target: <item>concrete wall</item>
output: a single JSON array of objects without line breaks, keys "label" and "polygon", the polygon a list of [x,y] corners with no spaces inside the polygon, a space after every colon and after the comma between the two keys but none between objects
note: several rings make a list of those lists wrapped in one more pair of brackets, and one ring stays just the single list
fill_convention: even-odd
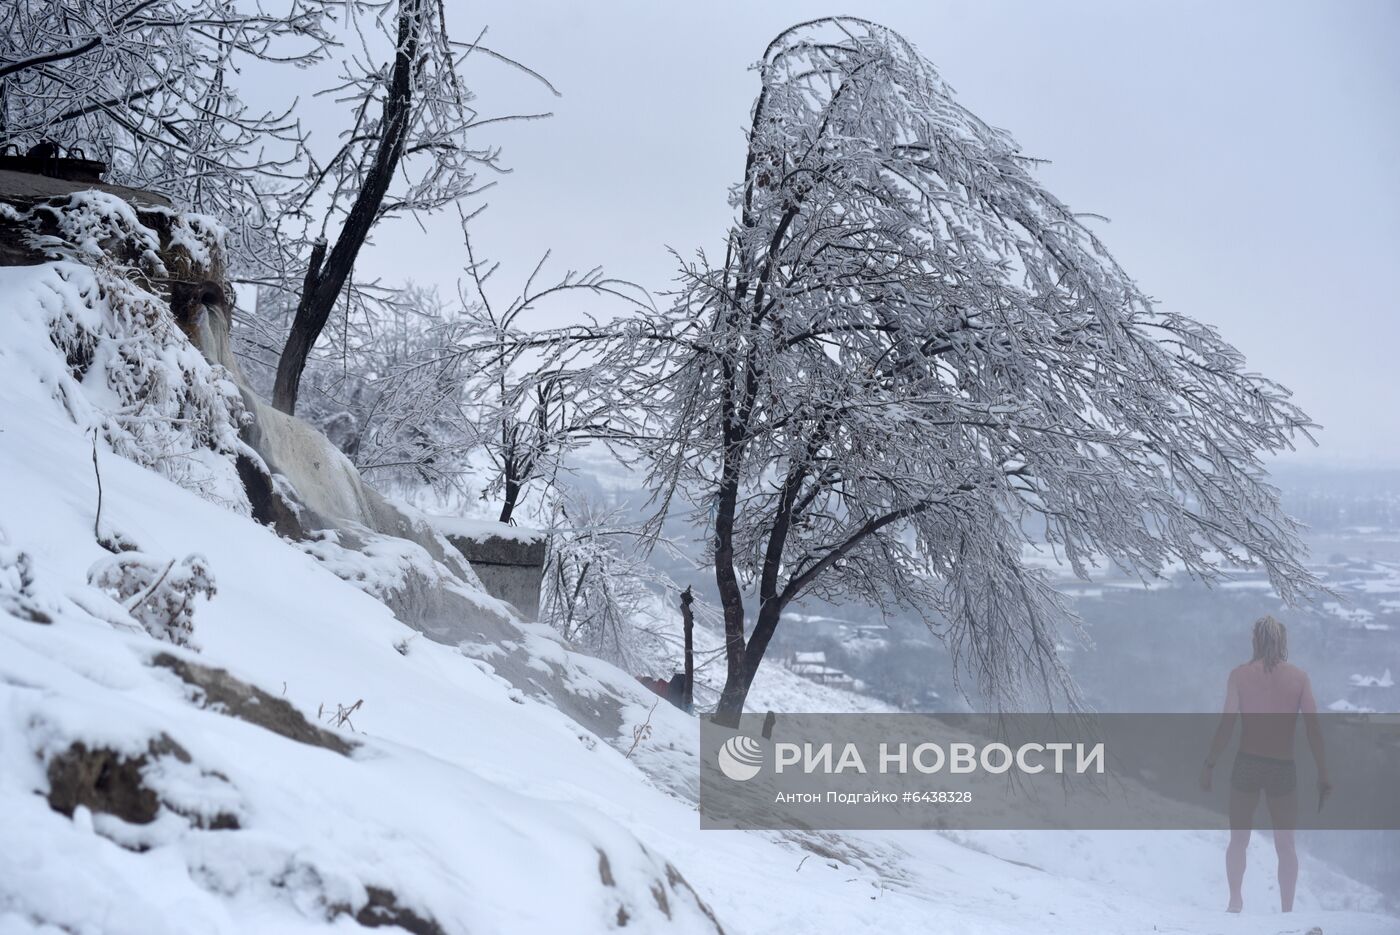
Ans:
[{"label": "concrete wall", "polygon": [[470,563],[489,594],[514,606],[525,620],[538,620],[540,593],[543,578],[546,544],[543,534],[501,524],[455,521],[450,518],[433,518],[433,524]]}]

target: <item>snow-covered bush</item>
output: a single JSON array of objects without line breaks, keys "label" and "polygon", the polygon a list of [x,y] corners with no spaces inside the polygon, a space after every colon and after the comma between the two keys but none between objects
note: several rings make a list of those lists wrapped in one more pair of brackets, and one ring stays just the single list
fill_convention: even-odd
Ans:
[{"label": "snow-covered bush", "polygon": [[182,560],[162,561],[138,552],[127,552],[98,561],[88,572],[89,584],[105,591],[116,600],[155,638],[181,646],[192,645],[194,603],[199,597],[212,598],[217,590],[206,560],[201,554],[190,554]]},{"label": "snow-covered bush", "polygon": [[0,612],[36,623],[50,623],[52,618],[36,602],[33,588],[34,578],[31,555],[9,544],[5,531],[0,530]]},{"label": "snow-covered bush", "polygon": [[246,416],[240,391],[223,368],[209,363],[178,326],[168,302],[154,284],[220,274],[221,231],[209,219],[158,212],[139,215],[126,201],[94,191],[74,194],[66,203],[40,205],[24,213],[0,204],[4,217],[26,231],[29,245],[56,258],[30,283],[34,295],[13,297],[16,340],[40,378],[76,423],[98,434],[118,454],[156,470],[186,488],[245,514],[250,510],[235,468],[235,456],[245,449],[237,432]]}]

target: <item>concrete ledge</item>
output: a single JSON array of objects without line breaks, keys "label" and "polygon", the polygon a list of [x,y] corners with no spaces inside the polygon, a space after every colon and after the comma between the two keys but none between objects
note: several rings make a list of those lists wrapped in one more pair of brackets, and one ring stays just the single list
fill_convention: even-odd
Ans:
[{"label": "concrete ledge", "polygon": [[12,203],[27,205],[87,190],[97,190],[113,194],[139,207],[154,208],[171,208],[171,201],[164,196],[153,192],[130,188],[124,186],[92,181],[78,181],[56,178],[31,172],[0,167],[0,199]]},{"label": "concrete ledge", "polygon": [[546,549],[546,539],[541,531],[484,520],[476,520],[457,517],[429,517],[430,524],[468,560],[491,596],[512,603],[526,620],[537,620]]}]

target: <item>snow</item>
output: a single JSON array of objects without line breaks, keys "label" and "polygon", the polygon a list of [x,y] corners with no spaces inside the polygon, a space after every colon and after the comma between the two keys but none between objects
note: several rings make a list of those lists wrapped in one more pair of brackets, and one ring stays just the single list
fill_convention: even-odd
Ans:
[{"label": "snow", "polygon": [[134,208],[125,201],[111,194],[91,190],[72,194],[62,210],[53,211],[41,206],[36,210],[50,215],[55,221],[60,238],[40,238],[36,245],[53,248],[71,244],[76,250],[93,258],[100,258],[110,250],[113,242],[122,243],[150,264],[153,272],[163,275],[166,271],[157,256],[160,246],[158,238],[139,222]]},{"label": "snow", "polygon": [[[637,776],[634,768],[604,743],[586,748],[576,725],[546,705],[513,701],[507,685],[453,648],[415,639],[404,656],[393,647],[412,634],[382,606],[261,526],[201,499],[129,461],[112,458],[104,467],[105,517],[152,556],[201,553],[218,581],[218,594],[193,614],[199,662],[220,666],[287,698],[308,715],[322,705],[364,699],[354,724],[367,735],[355,759],[299,744],[189,702],[182,688],[147,660],[166,645],[82,610],[107,598],[86,583],[88,566],[107,556],[90,535],[96,494],[87,439],[23,369],[6,368],[0,458],[6,466],[0,513],[10,546],[32,556],[34,600],[54,613],[51,626],[5,616],[0,624],[0,834],[0,915],[11,928],[26,920],[114,933],[301,931],[325,926],[328,907],[364,903],[366,885],[384,886],[452,931],[602,930],[624,904],[643,932],[663,919],[650,887],[666,885],[676,931],[707,931],[708,921],[693,900],[666,884],[666,864],[602,809],[581,803]],[[192,777],[147,777],[165,795],[178,778],[185,794],[231,803],[243,826],[236,832],[199,830],[173,818],[142,829],[113,829],[110,816],[63,817],[32,792],[45,786],[40,758],[76,740],[135,753],[162,731],[187,748],[197,769]],[[553,775],[589,774],[599,786],[567,795]],[[614,887],[599,883],[599,849],[608,855]],[[139,832],[149,850],[138,854],[115,844]],[[15,272],[3,270],[0,291],[13,295]]]},{"label": "snow", "polygon": [[432,557],[422,545],[406,539],[377,534],[369,530],[359,529],[354,549],[340,544],[345,533],[321,529],[297,544],[298,548],[315,558],[333,574],[379,600],[392,605],[405,600],[415,591],[423,592],[438,588],[445,589],[488,611],[503,617],[507,612],[505,606],[478,588],[479,582],[465,582],[456,578],[450,569]]},{"label": "snow", "polygon": [[[237,391],[221,369],[211,366],[179,333],[155,296],[121,276],[68,261],[5,271],[6,329],[0,348],[0,366],[47,406],[57,403],[79,428],[104,440],[100,460],[104,463],[114,452],[154,468],[182,486],[212,501],[246,514],[249,508],[231,456],[241,447],[235,432],[243,411]],[[91,451],[86,469],[94,470]]]},{"label": "snow", "polygon": [[539,530],[490,520],[456,516],[445,516],[433,515],[425,517],[434,529],[442,535],[463,538],[475,541],[484,541],[490,538],[498,538],[525,544],[537,542],[545,535]]},{"label": "snow", "polygon": [[1254,580],[1239,580],[1222,582],[1220,586],[1222,590],[1255,590],[1263,592],[1270,592],[1272,589],[1272,584],[1266,579],[1256,579]]},{"label": "snow", "polygon": [[[453,933],[589,933],[615,930],[624,911],[629,932],[703,933],[715,929],[702,900],[726,931],[758,935],[801,932],[1131,933],[1165,931],[1273,935],[1282,928],[1377,935],[1396,931],[1396,919],[1376,913],[1377,896],[1314,863],[1305,863],[1297,913],[1283,927],[1275,915],[1267,840],[1257,840],[1246,885],[1247,915],[1223,916],[1222,834],[848,834],[699,831],[695,802],[697,722],[649,694],[628,672],[571,652],[543,626],[522,626],[513,646],[449,647],[416,634],[374,597],[386,560],[410,567],[422,557],[387,549],[363,569],[327,539],[298,546],[151,466],[102,450],[103,524],[157,562],[202,555],[218,591],[193,605],[191,650],[153,639],[113,597],[87,583],[89,568],[111,557],[92,537],[97,491],[88,421],[113,401],[86,384],[61,398],[62,356],[47,361],[26,322],[39,322],[43,289],[58,267],[0,270],[0,291],[10,312],[0,356],[0,690],[0,932],[209,933],[351,931],[374,886]],[[157,757],[144,778],[168,806],[150,825],[133,825],[80,806],[71,818],[49,808],[44,761],[76,741],[137,755],[163,733],[188,752],[189,762]],[[359,744],[350,756],[292,740],[199,703],[199,695],[151,659],[160,653],[220,669],[293,704],[305,717],[362,702],[341,737]],[[806,681],[774,665],[761,670],[752,695],[755,707],[786,711],[885,710],[878,702]],[[515,650],[564,682],[577,710],[621,704],[617,731],[593,731],[548,696],[529,692],[500,662]],[[199,827],[215,814],[234,818],[237,830]],[[653,728],[629,758],[635,725]],[[697,633],[706,652],[717,648],[718,636]],[[713,691],[719,667],[711,665],[701,677]],[[79,302],[77,289],[53,301]]]},{"label": "snow", "polygon": [[161,213],[171,214],[171,247],[184,250],[193,264],[198,267],[207,269],[213,264],[214,250],[222,250],[226,240],[226,230],[213,216],[189,212],[177,212],[166,210]]},{"label": "snow", "polygon": [[1353,607],[1348,607],[1334,601],[1328,601],[1321,604],[1323,612],[1348,622],[1364,624],[1374,619],[1374,614],[1365,608]]},{"label": "snow", "polygon": [[1358,687],[1368,687],[1389,688],[1395,685],[1390,669],[1386,668],[1381,676],[1367,676],[1359,674],[1353,674],[1350,678],[1351,684]]}]

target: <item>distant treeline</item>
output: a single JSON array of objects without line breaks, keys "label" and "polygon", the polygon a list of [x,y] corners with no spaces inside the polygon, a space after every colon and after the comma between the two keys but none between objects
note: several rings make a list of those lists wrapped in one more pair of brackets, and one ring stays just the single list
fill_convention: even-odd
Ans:
[{"label": "distant treeline", "polygon": [[1371,526],[1393,529],[1400,528],[1400,469],[1354,469],[1288,468],[1275,470],[1275,480],[1283,492],[1283,503],[1288,512],[1317,530],[1331,530]]}]

